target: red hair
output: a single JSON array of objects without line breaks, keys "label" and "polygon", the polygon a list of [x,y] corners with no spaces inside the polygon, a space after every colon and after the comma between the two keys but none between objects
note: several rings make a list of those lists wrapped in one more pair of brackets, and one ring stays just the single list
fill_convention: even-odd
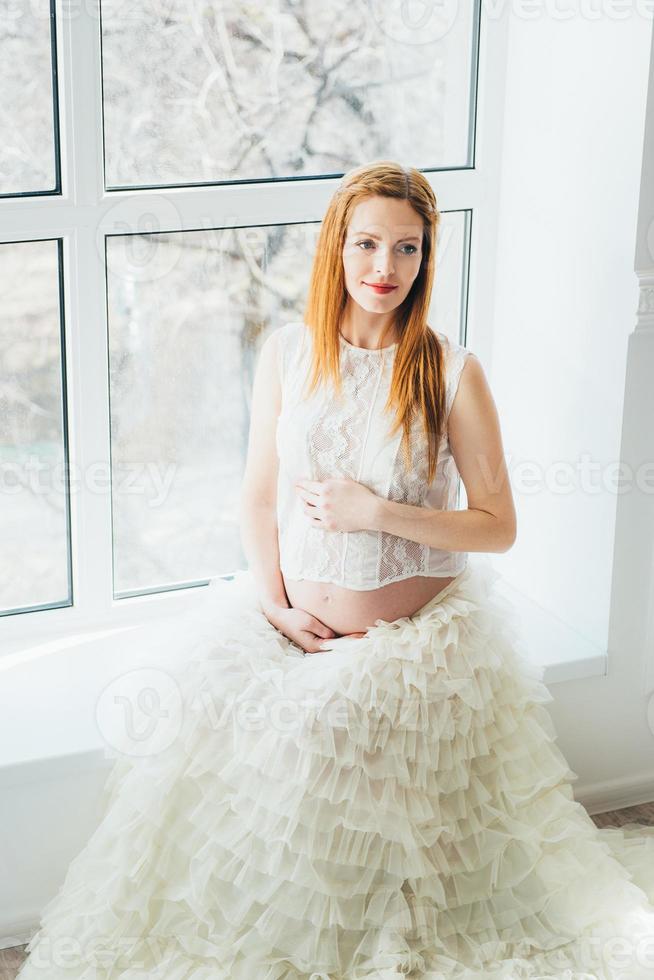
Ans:
[{"label": "red hair", "polygon": [[424,174],[413,168],[406,168],[395,162],[382,160],[353,169],[344,175],[328,206],[321,225],[303,320],[313,339],[312,369],[308,394],[312,393],[320,382],[333,381],[337,394],[341,393],[340,357],[340,324],[347,298],[342,256],[345,239],[353,210],[359,202],[373,195],[407,201],[420,216],[423,224],[422,257],[419,271],[406,298],[395,312],[398,340],[390,389],[385,411],[395,410],[395,421],[390,431],[391,436],[403,427],[402,448],[406,465],[411,466],[411,428],[413,419],[420,414],[428,443],[428,481],[432,481],[436,470],[445,414],[445,387],[443,347],[436,334],[426,323],[434,279],[436,235],[440,220],[434,193]]}]

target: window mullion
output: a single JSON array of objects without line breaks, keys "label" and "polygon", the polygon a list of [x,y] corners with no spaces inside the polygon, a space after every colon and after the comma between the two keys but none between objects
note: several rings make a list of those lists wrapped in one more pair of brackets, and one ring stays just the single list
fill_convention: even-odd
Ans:
[{"label": "window mullion", "polygon": [[103,618],[110,612],[112,597],[112,560],[109,407],[105,282],[105,253],[103,237],[97,234],[103,208],[102,86],[99,0],[72,7],[62,4],[59,36],[65,48],[60,63],[67,66],[61,80],[63,163],[63,195],[73,206],[74,232],[66,241],[65,264],[68,377],[68,397],[72,508],[73,583],[75,608],[82,620]]}]

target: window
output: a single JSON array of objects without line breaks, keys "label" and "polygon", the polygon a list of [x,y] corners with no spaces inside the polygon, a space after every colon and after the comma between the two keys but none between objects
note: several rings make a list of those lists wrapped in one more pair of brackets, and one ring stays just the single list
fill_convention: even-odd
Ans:
[{"label": "window", "polygon": [[[48,20],[0,21],[3,81],[13,113],[3,138],[0,212],[0,272],[4,298],[0,339],[3,410],[1,456],[6,505],[1,515],[4,575],[0,589],[0,637],[24,637],[106,622],[137,621],[172,603],[188,604],[208,578],[244,566],[236,517],[247,442],[251,382],[260,344],[270,329],[301,316],[320,219],[341,174],[367,159],[393,158],[422,169],[432,180],[442,214],[432,323],[462,343],[470,306],[484,281],[471,257],[493,252],[481,192],[497,159],[497,144],[481,139],[477,124],[479,78],[487,63],[481,4],[435,6],[414,22],[402,0],[361,4],[287,1],[274,7],[210,0],[203,4],[85,4],[66,11],[54,0]],[[484,90],[491,112],[498,103],[499,77],[489,74]],[[44,469],[43,485],[36,494],[28,467]]]},{"label": "window", "polygon": [[2,53],[0,60],[0,88],[3,93],[3,111],[0,123],[0,196],[60,193],[60,165],[58,131],[59,122],[58,101],[56,97],[57,53],[54,1],[38,4],[13,4],[4,0],[0,5],[0,41]]},{"label": "window", "polygon": [[0,294],[3,299],[1,347],[2,357],[2,390],[0,394],[0,430],[2,437],[3,506],[1,510],[3,586],[2,604],[7,608],[23,609],[33,605],[50,606],[71,603],[70,560],[70,495],[68,491],[68,447],[65,405],[65,365],[63,357],[60,284],[63,271],[60,243],[54,239],[1,244],[0,249]]}]

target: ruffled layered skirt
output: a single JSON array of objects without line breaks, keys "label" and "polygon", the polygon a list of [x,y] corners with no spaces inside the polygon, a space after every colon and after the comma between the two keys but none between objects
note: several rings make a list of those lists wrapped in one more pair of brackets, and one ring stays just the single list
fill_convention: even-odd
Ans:
[{"label": "ruffled layered skirt", "polygon": [[639,825],[599,830],[572,794],[575,776],[557,746],[541,670],[523,658],[509,603],[495,591],[496,571],[475,555],[460,576],[410,618],[377,622],[363,637],[338,637],[324,653],[306,655],[263,616],[250,572],[212,581],[203,613],[174,622],[166,639],[179,655],[166,670],[156,725],[138,751],[105,750],[115,760],[105,788],[101,823],[71,865],[60,891],[47,906],[18,977],[25,980],[363,980],[413,977],[428,980],[642,980],[654,974],[654,829]]}]

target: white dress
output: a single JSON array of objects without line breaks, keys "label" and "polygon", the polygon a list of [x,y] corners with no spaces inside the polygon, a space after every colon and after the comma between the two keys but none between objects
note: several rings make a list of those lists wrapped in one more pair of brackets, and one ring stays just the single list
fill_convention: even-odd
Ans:
[{"label": "white dress", "polygon": [[307,656],[264,617],[250,571],[211,581],[202,612],[170,621],[165,643],[177,652],[161,722],[145,755],[106,751],[116,760],[105,789],[102,821],[70,867],[62,887],[43,912],[41,927],[31,940],[19,980],[393,980],[402,977],[442,980],[644,980],[654,975],[654,828],[598,829],[572,794],[573,773],[556,744],[542,672],[523,655],[510,604],[495,589],[497,573],[487,559],[472,555],[452,583],[411,617],[377,622],[362,636],[330,640],[328,652]]}]

